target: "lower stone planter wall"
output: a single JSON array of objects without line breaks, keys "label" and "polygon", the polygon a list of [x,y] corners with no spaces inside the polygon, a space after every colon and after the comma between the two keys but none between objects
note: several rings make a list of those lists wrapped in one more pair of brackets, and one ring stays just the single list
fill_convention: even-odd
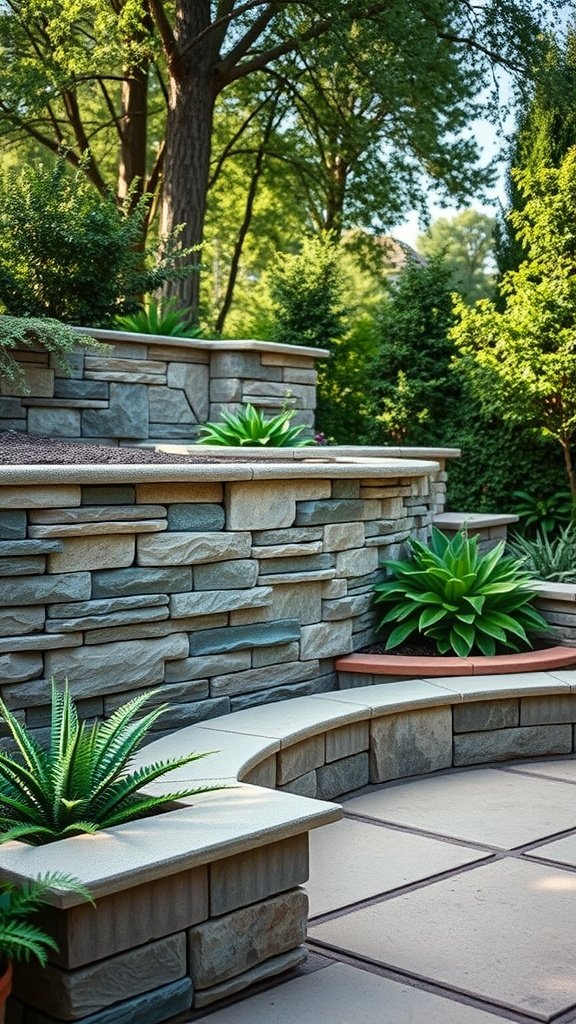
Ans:
[{"label": "lower stone planter wall", "polygon": [[164,731],[257,704],[335,689],[334,658],[370,643],[373,636],[372,592],[381,557],[397,557],[408,535],[427,537],[432,503],[427,474],[437,471],[436,463],[385,460],[371,465],[208,466],[0,468],[0,693],[7,705],[40,734],[48,724],[49,679],[68,677],[83,716],[108,714],[133,693],[158,685],[174,709],[158,723]]},{"label": "lower stone planter wall", "polygon": [[546,582],[539,582],[534,586],[539,596],[536,604],[540,612],[553,629],[553,634],[559,644],[576,645],[576,584],[569,584]]}]

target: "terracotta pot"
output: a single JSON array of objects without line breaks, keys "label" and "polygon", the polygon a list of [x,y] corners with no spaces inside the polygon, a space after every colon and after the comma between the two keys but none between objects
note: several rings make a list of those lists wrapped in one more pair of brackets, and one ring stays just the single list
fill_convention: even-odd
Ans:
[{"label": "terracotta pot", "polygon": [[0,976],[0,1024],[4,1024],[5,1018],[5,1005],[12,988],[12,965],[9,961],[5,970]]}]

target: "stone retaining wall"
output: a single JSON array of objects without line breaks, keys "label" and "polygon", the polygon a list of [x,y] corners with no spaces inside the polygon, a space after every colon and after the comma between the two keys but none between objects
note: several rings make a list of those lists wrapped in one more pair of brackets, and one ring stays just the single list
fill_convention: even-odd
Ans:
[{"label": "stone retaining wall", "polygon": [[131,694],[157,685],[174,709],[160,721],[163,731],[257,704],[335,689],[334,658],[362,647],[373,639],[372,591],[381,557],[397,557],[409,535],[427,538],[434,502],[427,475],[438,470],[436,463],[370,460],[369,466],[304,464],[251,466],[57,467],[40,470],[12,467],[0,468],[0,694],[10,708],[17,710],[30,728],[42,730],[48,723],[49,678],[68,676],[84,716],[108,714]]},{"label": "stone retaining wall", "polygon": [[224,408],[236,412],[242,403],[250,402],[273,415],[281,410],[288,397],[296,413],[293,421],[313,428],[316,403],[316,360],[329,354],[323,350],[258,342],[192,341],[100,330],[80,331],[113,346],[107,354],[78,351],[71,359],[71,374],[64,372],[45,351],[27,350],[13,353],[22,366],[30,393],[4,381],[0,386],[0,431],[10,429],[71,439],[110,444],[126,444],[196,440],[202,423],[218,419]]}]

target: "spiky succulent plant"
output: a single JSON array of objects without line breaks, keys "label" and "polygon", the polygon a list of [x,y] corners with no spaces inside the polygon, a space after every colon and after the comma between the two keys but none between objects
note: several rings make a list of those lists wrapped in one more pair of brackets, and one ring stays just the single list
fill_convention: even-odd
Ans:
[{"label": "spiky succulent plant", "polygon": [[203,425],[198,443],[203,445],[236,446],[302,447],[316,444],[312,438],[301,438],[304,426],[291,426],[290,422],[295,414],[293,410],[286,410],[273,417],[268,418],[259,410],[248,404],[235,414],[227,411],[222,412],[220,421],[216,423],[212,422]]}]

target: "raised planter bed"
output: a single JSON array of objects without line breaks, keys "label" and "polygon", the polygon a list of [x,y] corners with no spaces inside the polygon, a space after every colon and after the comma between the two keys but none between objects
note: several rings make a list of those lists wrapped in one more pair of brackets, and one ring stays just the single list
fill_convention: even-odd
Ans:
[{"label": "raised planter bed", "polygon": [[550,671],[554,669],[576,665],[576,647],[555,646],[547,649],[489,657],[485,656],[456,657],[414,656],[387,654],[353,654],[337,659],[336,668],[340,675],[340,685],[346,687],[365,684],[366,676],[404,678],[471,676],[526,672]]}]

